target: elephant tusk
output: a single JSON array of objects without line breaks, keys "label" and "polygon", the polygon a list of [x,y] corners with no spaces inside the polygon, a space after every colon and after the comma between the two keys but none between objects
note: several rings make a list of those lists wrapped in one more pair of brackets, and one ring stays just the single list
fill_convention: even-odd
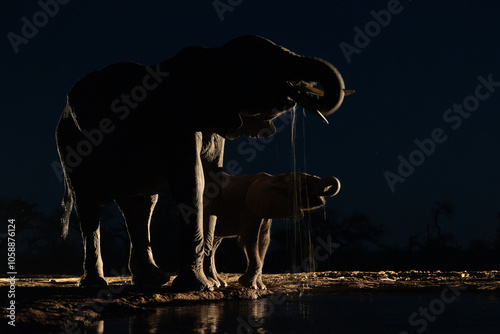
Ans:
[{"label": "elephant tusk", "polygon": [[[307,92],[317,95],[322,96],[324,96],[324,90],[319,89],[315,87],[305,86],[307,87],[304,87]],[[355,93],[355,90],[351,90],[343,89],[344,91],[344,95],[347,96],[352,94]]]},{"label": "elephant tusk", "polygon": [[[309,103],[308,99],[302,92],[300,88],[305,88],[303,87],[298,88],[290,84],[288,86],[289,95],[291,99],[302,106],[322,119],[325,124],[329,124],[328,120],[327,120],[323,114]],[[313,88],[319,92],[323,91],[315,88]],[[310,90],[313,87],[308,87],[306,88]]]},{"label": "elephant tusk", "polygon": [[307,89],[305,90],[313,94],[321,96],[324,96],[324,90],[319,89],[314,87],[307,86],[303,88]]},{"label": "elephant tusk", "polygon": [[322,113],[315,109],[310,109],[312,108],[308,109],[322,119],[324,123],[328,125],[329,123],[328,121]]}]

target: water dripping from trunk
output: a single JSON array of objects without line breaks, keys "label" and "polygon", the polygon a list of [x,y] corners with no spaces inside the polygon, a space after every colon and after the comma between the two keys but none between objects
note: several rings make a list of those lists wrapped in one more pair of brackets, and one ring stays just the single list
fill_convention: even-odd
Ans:
[{"label": "water dripping from trunk", "polygon": [[[287,222],[287,248],[290,254],[291,272],[310,272],[315,271],[313,247],[311,237],[311,216],[309,211],[305,211],[305,217],[301,219],[297,219]],[[306,172],[305,132],[305,125],[304,118],[301,119],[302,123],[300,128],[302,131],[302,162],[303,166],[298,168],[297,163],[297,126],[298,120],[296,107],[291,110],[292,119],[291,126],[291,172],[296,173],[301,171]],[[299,203],[303,201],[302,194],[305,194],[307,201],[308,193],[308,189],[301,189],[302,185],[300,182],[299,186],[294,188],[293,200],[294,210],[298,207]],[[297,179],[295,175],[293,179],[294,184],[297,184]]]}]

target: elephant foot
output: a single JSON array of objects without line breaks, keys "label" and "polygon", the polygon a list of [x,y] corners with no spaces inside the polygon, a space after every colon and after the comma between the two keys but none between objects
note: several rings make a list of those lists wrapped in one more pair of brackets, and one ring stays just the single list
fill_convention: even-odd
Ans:
[{"label": "elephant foot", "polygon": [[219,288],[221,285],[218,279],[217,278],[217,272],[213,270],[210,266],[205,263],[203,270],[204,274],[205,272],[206,277],[209,281],[214,287],[215,288]]},{"label": "elephant foot", "polygon": [[257,290],[262,289],[266,289],[265,285],[260,282],[259,284],[259,276],[257,275],[253,275],[243,274],[238,280],[239,283],[244,286],[248,288]]},{"label": "elephant foot", "polygon": [[169,282],[170,276],[164,272],[155,265],[151,264],[151,265],[144,269],[140,270],[136,268],[136,269],[131,270],[132,274],[132,284],[140,286],[154,286],[156,287],[161,286]]},{"label": "elephant foot", "polygon": [[78,286],[85,288],[96,287],[104,287],[108,285],[104,277],[100,276],[97,274],[93,274],[85,273],[80,279],[78,283]]},{"label": "elephant foot", "polygon": [[[207,279],[213,283],[214,287],[218,288],[221,287],[227,287],[227,283],[223,280],[217,272],[208,272],[210,273],[206,274]],[[207,272],[206,269],[205,272]]]},{"label": "elephant foot", "polygon": [[228,285],[221,277],[220,275],[217,275],[218,281],[220,285],[220,286],[225,287],[229,286]]},{"label": "elephant foot", "polygon": [[218,279],[214,279],[213,277],[208,277],[207,275],[207,278],[211,284],[212,284],[214,288],[218,288],[221,287],[221,284]]},{"label": "elephant foot", "polygon": [[211,276],[207,276],[207,279],[211,282],[212,282],[215,288],[219,288],[222,287],[224,288],[228,286],[228,285],[218,274],[215,278]]},{"label": "elephant foot", "polygon": [[256,282],[259,289],[264,290],[268,289],[267,288],[265,284],[263,284],[262,279],[262,275],[259,275]]},{"label": "elephant foot", "polygon": [[214,287],[214,283],[209,280],[205,275],[202,270],[193,271],[189,270],[191,271],[182,272],[176,277],[172,283],[173,289],[180,292],[195,291],[213,291]]}]

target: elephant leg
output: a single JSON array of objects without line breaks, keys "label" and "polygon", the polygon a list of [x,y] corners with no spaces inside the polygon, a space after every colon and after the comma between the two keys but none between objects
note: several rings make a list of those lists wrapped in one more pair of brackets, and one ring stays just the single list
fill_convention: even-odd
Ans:
[{"label": "elephant leg", "polygon": [[239,239],[239,244],[243,249],[247,259],[247,267],[245,272],[238,280],[241,285],[254,289],[259,289],[257,282],[258,278],[262,271],[262,265],[259,253],[258,242],[259,235],[260,231],[260,225],[252,222],[251,226],[246,225],[244,230],[241,233]]},{"label": "elephant leg", "polygon": [[174,289],[182,291],[205,290],[213,290],[213,283],[208,280],[203,270],[204,251],[203,204],[204,176],[200,156],[202,142],[201,133],[197,132],[191,138],[182,136],[178,138],[179,142],[184,143],[180,148],[183,152],[177,152],[176,157],[177,161],[174,162],[174,174],[171,180],[171,191],[174,198],[178,205],[181,226],[180,245],[181,249],[180,254],[180,264],[179,273],[172,283]]},{"label": "elephant leg", "polygon": [[153,258],[150,240],[150,222],[152,214],[158,198],[158,194],[151,196],[135,196],[122,199],[115,201],[124,216],[128,232],[131,242],[130,249],[129,268],[132,274],[132,282],[136,285],[161,286],[169,281],[170,277],[159,269]]},{"label": "elephant leg", "polygon": [[215,267],[214,268],[215,261],[214,259],[216,247],[215,242],[216,237],[214,237],[215,230],[215,226],[217,218],[216,216],[204,213],[204,234],[205,239],[204,248],[204,270],[205,274],[209,280],[213,283],[216,288],[222,286],[217,277],[217,273]]},{"label": "elephant leg", "polygon": [[216,251],[223,239],[224,238],[219,238],[218,240],[214,241],[214,246],[212,258],[212,266],[217,279],[221,285],[221,286],[226,287],[229,285],[226,282],[218,272],[216,268],[215,261],[215,257]]},{"label": "elephant leg", "polygon": [[266,287],[262,281],[262,269],[267,251],[270,241],[270,229],[272,221],[271,219],[264,219],[260,229],[258,243],[259,254],[261,265],[261,269],[257,279],[257,286],[261,289],[266,289]]},{"label": "elephant leg", "polygon": [[217,287],[227,287],[227,284],[222,278],[217,271],[215,261],[215,257],[216,251],[223,239],[222,237],[214,237],[213,246],[209,258],[205,259],[206,263],[208,260],[209,264],[206,270],[207,278],[212,279],[218,283]]},{"label": "elephant leg", "polygon": [[100,206],[89,201],[76,199],[76,210],[79,218],[84,248],[84,274],[79,281],[78,285],[82,287],[101,286],[106,286],[107,282],[104,278],[103,267],[103,263],[101,255],[100,242]]}]

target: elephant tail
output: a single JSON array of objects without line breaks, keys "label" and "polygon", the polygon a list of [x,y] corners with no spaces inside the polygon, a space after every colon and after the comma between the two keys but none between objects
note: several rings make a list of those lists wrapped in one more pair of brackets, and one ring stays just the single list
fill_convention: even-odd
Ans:
[{"label": "elephant tail", "polygon": [[71,189],[68,184],[68,182],[66,179],[64,183],[65,185],[65,192],[62,203],[61,203],[64,208],[65,211],[61,219],[62,227],[62,239],[66,239],[67,236],[69,231],[69,221],[73,207],[74,203]]}]

